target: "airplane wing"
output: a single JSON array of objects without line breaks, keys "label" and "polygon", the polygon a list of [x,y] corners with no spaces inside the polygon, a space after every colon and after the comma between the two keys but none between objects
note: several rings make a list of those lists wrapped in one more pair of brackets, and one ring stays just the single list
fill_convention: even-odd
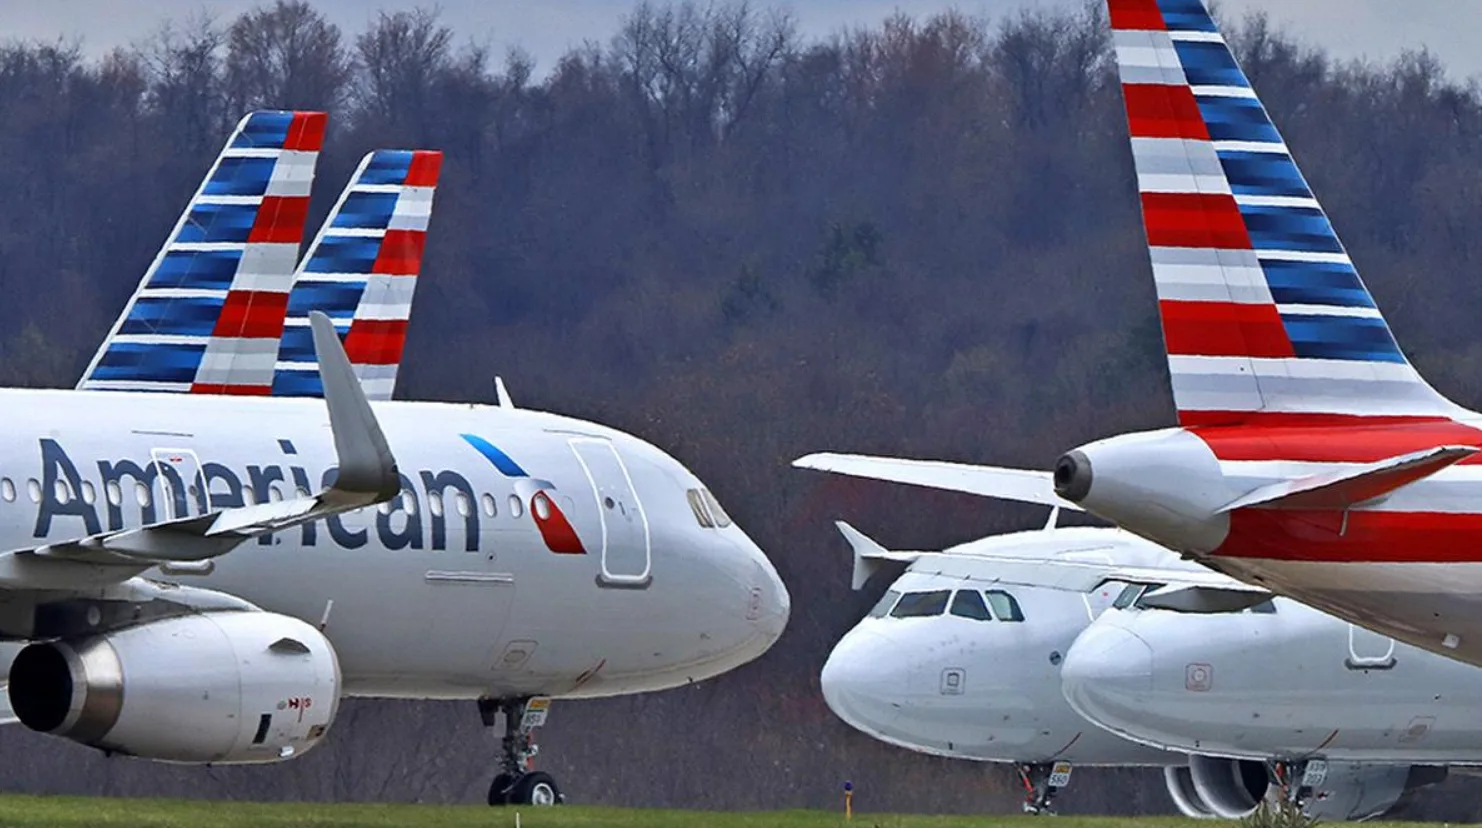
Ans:
[{"label": "airplane wing", "polygon": [[792,462],[793,467],[958,492],[981,496],[1081,511],[1079,506],[1055,494],[1051,473],[1021,469],[862,455],[831,453],[811,453]]},{"label": "airplane wing", "polygon": [[1442,446],[1397,456],[1332,472],[1278,482],[1260,487],[1222,507],[1219,512],[1228,512],[1252,506],[1294,509],[1343,509],[1379,497],[1430,475],[1478,452],[1478,448],[1470,446]]},{"label": "airplane wing", "polygon": [[0,554],[0,589],[64,589],[120,583],[159,563],[199,561],[225,554],[250,538],[390,500],[400,492],[400,479],[393,455],[328,317],[315,311],[311,321],[331,429],[338,457],[338,472],[333,484],[315,496],[212,511],[135,528],[113,531]]}]

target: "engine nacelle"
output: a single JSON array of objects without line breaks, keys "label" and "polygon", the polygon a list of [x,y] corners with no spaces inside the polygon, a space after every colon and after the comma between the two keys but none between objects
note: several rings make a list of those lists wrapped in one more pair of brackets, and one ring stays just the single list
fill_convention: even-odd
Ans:
[{"label": "engine nacelle", "polygon": [[[1307,792],[1304,812],[1309,816],[1328,821],[1366,820],[1386,815],[1404,805],[1410,794],[1423,787],[1443,781],[1447,774],[1445,767],[1361,764],[1344,762],[1329,762],[1326,780],[1314,790]],[[1189,818],[1237,819],[1252,813],[1274,789],[1264,763],[1192,755],[1187,766],[1166,767],[1164,773],[1167,789],[1180,813]]]},{"label": "engine nacelle", "polygon": [[101,635],[31,644],[19,652],[10,668],[8,694],[19,721],[33,729],[109,751],[164,761],[188,763],[238,763],[273,762],[300,755],[323,739],[337,711],[340,685],[339,663],[330,642],[315,628],[297,619],[266,612],[214,612],[155,621]]}]

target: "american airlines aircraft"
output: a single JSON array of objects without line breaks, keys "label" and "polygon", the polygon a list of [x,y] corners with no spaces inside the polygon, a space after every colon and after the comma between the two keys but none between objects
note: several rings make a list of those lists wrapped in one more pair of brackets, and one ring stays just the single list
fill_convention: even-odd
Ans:
[{"label": "american airlines aircraft", "polygon": [[[1108,528],[1054,528],[989,537],[936,553],[888,552],[843,523],[839,525],[856,555],[856,585],[885,562],[909,563],[873,611],[837,644],[823,670],[820,681],[828,704],[845,722],[884,741],[935,755],[1018,764],[1026,786],[1025,810],[1042,813],[1069,780],[1072,765],[1161,765],[1174,805],[1188,817],[1239,818],[1269,796],[1288,795],[1314,817],[1357,820],[1391,812],[1418,789],[1446,778],[1446,764],[1481,762],[1474,706],[1465,701],[1482,682],[1476,669],[1390,641],[1292,602],[1229,582],[1128,533]],[[1161,573],[1166,584],[1118,586],[1106,579]],[[1210,610],[1222,603],[1235,609],[1216,614],[1192,614],[1185,609]]]},{"label": "american airlines aircraft", "polygon": [[[153,392],[0,390],[13,414],[0,434],[1,636],[25,645],[8,670],[8,695],[15,717],[29,727],[113,752],[173,762],[270,762],[300,755],[324,738],[342,696],[475,699],[486,726],[503,722],[505,737],[490,804],[559,802],[557,783],[528,764],[551,697],[594,697],[669,688],[717,675],[761,655],[782,632],[789,598],[770,563],[690,471],[651,444],[601,425],[511,406],[368,401],[364,386],[379,380],[353,365],[333,321],[318,310],[307,314],[322,400],[160,392],[218,383],[212,338],[197,328],[129,342],[122,324],[111,339],[123,348],[95,363],[94,380],[158,382]],[[252,296],[257,266],[277,257],[284,209],[263,210],[276,175],[255,164],[218,162],[201,191],[218,201],[196,204],[146,278],[210,279],[157,299],[217,299],[246,323],[221,327],[224,309],[204,329],[256,340],[257,308],[293,305]],[[347,283],[403,274],[412,237],[390,231],[425,232],[426,213],[377,197],[372,227],[354,223],[321,281]],[[297,116],[272,125],[246,121],[231,146],[289,154]],[[405,324],[372,313],[368,341],[370,357]],[[407,153],[376,187],[412,187],[418,155]],[[156,321],[142,289],[124,316],[140,320],[143,338]]]},{"label": "american airlines aircraft", "polygon": [[1431,388],[1410,365],[1284,143],[1202,4],[1194,0],[1110,0],[1110,15],[1179,426],[1103,439],[1064,454],[1055,467],[1056,492],[1098,515],[1244,581],[1256,583],[1421,648],[1482,666],[1482,482],[1474,470],[1482,460],[1482,417],[1451,402]]}]

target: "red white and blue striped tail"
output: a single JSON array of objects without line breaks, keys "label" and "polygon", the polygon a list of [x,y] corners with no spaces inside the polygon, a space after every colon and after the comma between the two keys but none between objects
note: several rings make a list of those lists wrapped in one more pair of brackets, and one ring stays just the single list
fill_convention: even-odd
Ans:
[{"label": "red white and blue striped tail", "polygon": [[323,112],[255,111],[241,120],[78,384],[83,389],[267,395],[271,389],[273,367],[306,220],[312,183],[327,121]]},{"label": "red white and blue striped tail", "polygon": [[434,196],[442,161],[441,151],[377,150],[365,156],[295,274],[272,386],[274,396],[322,396],[308,317],[310,310],[321,310],[334,322],[368,399],[378,400],[392,397],[401,359]]},{"label": "red white and blue striped tail", "polygon": [[1448,417],[1466,413],[1433,390],[1409,364],[1284,142],[1200,0],[1109,0],[1110,17],[1176,406],[1183,426],[1233,424],[1260,420],[1294,422],[1351,416]]}]

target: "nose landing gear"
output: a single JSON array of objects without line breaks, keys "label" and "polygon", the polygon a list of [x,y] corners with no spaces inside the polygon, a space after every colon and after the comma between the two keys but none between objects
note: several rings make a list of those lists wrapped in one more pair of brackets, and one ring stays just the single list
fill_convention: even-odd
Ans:
[{"label": "nose landing gear", "polygon": [[531,770],[531,760],[538,751],[534,736],[535,729],[545,724],[551,699],[541,697],[507,699],[478,699],[478,709],[485,727],[494,728],[502,713],[505,731],[501,744],[500,771],[491,782],[487,799],[489,806],[520,805],[548,806],[563,803],[565,799],[551,774]]},{"label": "nose landing gear", "polygon": [[1045,763],[1024,764],[1018,765],[1018,771],[1025,790],[1025,798],[1022,806],[1025,813],[1040,815],[1054,815],[1053,799],[1060,789],[1068,785],[1072,772],[1072,765],[1068,762]]}]

